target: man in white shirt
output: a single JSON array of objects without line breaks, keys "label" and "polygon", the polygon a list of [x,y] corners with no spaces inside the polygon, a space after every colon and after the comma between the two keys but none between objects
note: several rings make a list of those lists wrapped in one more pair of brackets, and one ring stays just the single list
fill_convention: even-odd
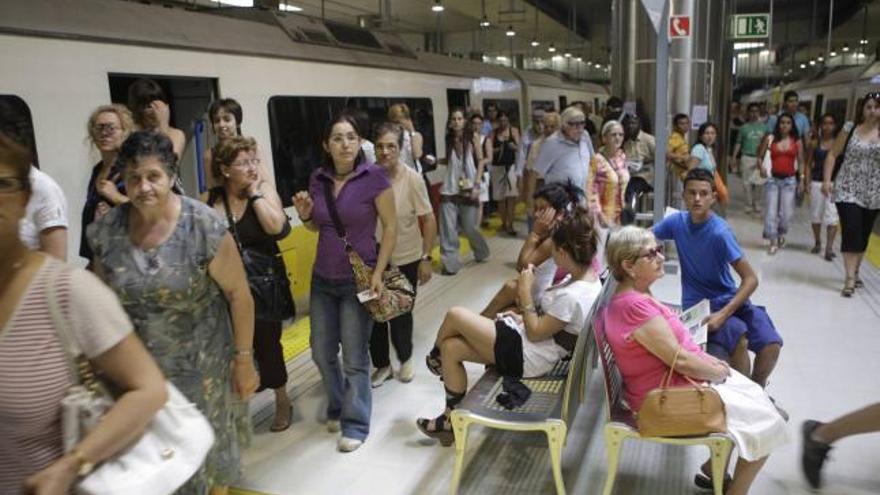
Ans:
[{"label": "man in white shirt", "polygon": [[65,261],[67,257],[68,216],[66,199],[59,185],[47,174],[32,166],[30,176],[32,187],[32,193],[26,209],[26,214],[20,223],[19,229],[21,239],[28,248],[41,251]]}]

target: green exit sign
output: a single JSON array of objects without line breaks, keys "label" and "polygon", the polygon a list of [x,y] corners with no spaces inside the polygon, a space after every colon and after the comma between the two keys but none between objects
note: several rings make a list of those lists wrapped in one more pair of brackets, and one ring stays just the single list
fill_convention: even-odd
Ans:
[{"label": "green exit sign", "polygon": [[771,24],[771,19],[770,14],[744,14],[740,15],[735,15],[731,16],[730,30],[732,39],[763,39],[769,36]]}]

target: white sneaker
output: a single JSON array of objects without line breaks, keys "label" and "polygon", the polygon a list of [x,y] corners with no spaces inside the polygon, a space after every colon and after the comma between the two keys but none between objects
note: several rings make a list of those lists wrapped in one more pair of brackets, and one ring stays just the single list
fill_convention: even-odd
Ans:
[{"label": "white sneaker", "polygon": [[327,431],[330,433],[337,433],[341,431],[341,421],[339,420],[327,420],[326,425]]},{"label": "white sneaker", "polygon": [[374,371],[371,378],[371,384],[372,388],[376,388],[381,386],[384,382],[391,379],[393,375],[392,369],[389,365],[385,367],[379,368]]},{"label": "white sneaker", "polygon": [[363,443],[364,441],[345,437],[341,437],[338,441],[337,447],[340,452],[352,452],[358,449]]},{"label": "white sneaker", "polygon": [[406,361],[402,363],[400,369],[398,373],[398,380],[404,383],[407,383],[413,380],[414,375],[414,371],[412,361],[412,357]]}]

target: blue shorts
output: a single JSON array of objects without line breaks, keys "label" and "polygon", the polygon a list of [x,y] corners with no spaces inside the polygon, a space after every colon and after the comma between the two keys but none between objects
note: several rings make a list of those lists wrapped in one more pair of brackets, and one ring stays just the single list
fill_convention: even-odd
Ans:
[{"label": "blue shorts", "polygon": [[[775,343],[782,345],[783,341],[766,311],[764,306],[756,306],[746,301],[717,331],[708,333],[707,351],[712,355],[721,359],[729,360],[730,356],[734,351],[740,339],[745,335],[749,350],[755,353],[760,352],[765,346]],[[711,308],[713,312],[722,308],[720,306]]]}]

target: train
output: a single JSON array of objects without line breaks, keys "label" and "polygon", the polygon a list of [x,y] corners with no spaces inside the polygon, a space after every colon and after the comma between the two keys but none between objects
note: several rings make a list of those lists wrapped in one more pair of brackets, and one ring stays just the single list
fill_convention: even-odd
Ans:
[{"label": "train", "polygon": [[[486,107],[492,103],[508,112],[513,123],[527,124],[533,106],[563,107],[578,100],[592,103],[597,110],[609,96],[606,88],[597,84],[566,81],[556,74],[518,70],[471,60],[413,51],[396,35],[294,14],[247,8],[200,9],[116,0],[0,0],[0,101],[17,108],[34,134],[36,164],[60,183],[69,203],[69,258],[75,261],[80,233],[78,215],[85,200],[90,169],[100,158],[89,146],[85,124],[90,113],[101,104],[126,102],[128,85],[142,76],[158,81],[170,98],[172,125],[187,133],[187,146],[181,158],[181,180],[189,195],[204,187],[199,156],[212,142],[205,109],[214,98],[233,97],[243,106],[242,132],[256,139],[270,175],[288,207],[291,193],[302,188],[319,155],[321,125],[334,113],[349,106],[365,110],[373,122],[383,119],[388,105],[402,101],[410,106],[416,127],[425,137],[425,152],[441,159],[449,107]],[[286,249],[293,280],[303,280],[314,256],[312,243],[292,214],[295,240]],[[304,284],[298,283],[294,293],[306,294]]]}]

